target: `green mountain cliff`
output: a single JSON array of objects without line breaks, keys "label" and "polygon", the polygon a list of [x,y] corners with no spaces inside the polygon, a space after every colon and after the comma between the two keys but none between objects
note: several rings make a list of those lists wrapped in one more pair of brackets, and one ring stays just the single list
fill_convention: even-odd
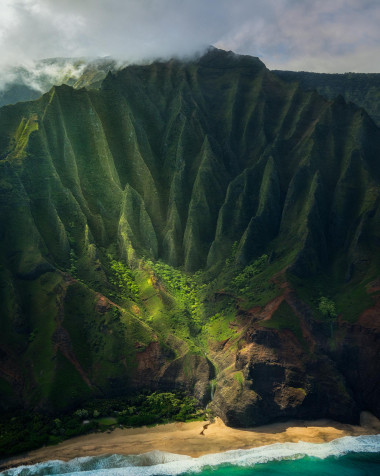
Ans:
[{"label": "green mountain cliff", "polygon": [[369,410],[380,416],[379,348],[380,284],[380,138],[379,129],[364,110],[339,98],[329,101],[315,92],[304,91],[297,82],[285,83],[255,58],[212,49],[198,60],[158,62],[145,66],[131,66],[106,76],[99,90],[56,86],[38,100],[0,108],[0,277],[1,310],[0,331],[0,404],[3,411],[20,406],[52,412],[70,408],[89,398],[128,394],[143,390],[187,389],[230,425],[250,426],[284,418],[330,417],[344,421],[357,421],[360,410]]},{"label": "green mountain cliff", "polygon": [[276,75],[287,82],[298,82],[303,89],[310,90],[315,90],[324,97],[331,100],[342,94],[346,102],[352,102],[359,106],[364,108],[373,119],[378,126],[380,125],[380,73],[345,73],[343,74],[299,72],[272,70]]}]

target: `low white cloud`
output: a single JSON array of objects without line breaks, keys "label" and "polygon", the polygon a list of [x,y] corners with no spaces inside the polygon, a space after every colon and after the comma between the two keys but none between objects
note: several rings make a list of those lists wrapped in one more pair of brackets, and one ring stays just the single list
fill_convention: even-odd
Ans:
[{"label": "low white cloud", "polygon": [[211,44],[240,53],[259,56],[269,68],[275,68],[333,72],[355,71],[380,72],[380,28],[380,1],[374,0],[149,0],[0,0],[0,33],[1,63],[22,63],[35,59],[50,57],[97,56],[111,56],[131,61],[142,61],[158,57],[183,56],[199,51]]}]

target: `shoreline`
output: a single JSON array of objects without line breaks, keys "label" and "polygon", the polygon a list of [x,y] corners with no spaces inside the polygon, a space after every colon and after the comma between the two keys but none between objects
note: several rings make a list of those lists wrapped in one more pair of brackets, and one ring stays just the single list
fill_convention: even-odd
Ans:
[{"label": "shoreline", "polygon": [[230,450],[246,449],[278,443],[297,442],[324,443],[346,436],[374,435],[380,433],[380,426],[378,422],[364,422],[363,426],[339,423],[331,420],[298,420],[281,423],[275,423],[254,428],[238,429],[225,426],[221,419],[216,418],[214,422],[204,421],[199,421],[187,423],[179,422],[166,424],[148,428],[144,427],[127,429],[116,429],[111,432],[103,433],[93,433],[72,438],[53,446],[48,446],[20,455],[0,460],[0,471],[23,465],[31,465],[52,460],[58,460],[68,461],[76,458],[88,456],[97,456],[109,454],[134,455],[141,454],[155,450],[194,457],[223,452]]}]

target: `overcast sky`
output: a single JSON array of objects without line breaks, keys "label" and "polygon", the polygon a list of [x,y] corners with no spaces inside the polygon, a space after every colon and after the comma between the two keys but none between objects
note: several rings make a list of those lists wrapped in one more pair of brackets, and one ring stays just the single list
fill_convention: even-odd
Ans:
[{"label": "overcast sky", "polygon": [[113,56],[131,61],[139,61],[158,57],[183,56],[198,51],[210,44],[228,50],[260,57],[269,68],[326,72],[380,72],[380,0],[0,0],[0,63],[19,63],[29,59],[63,56]]}]

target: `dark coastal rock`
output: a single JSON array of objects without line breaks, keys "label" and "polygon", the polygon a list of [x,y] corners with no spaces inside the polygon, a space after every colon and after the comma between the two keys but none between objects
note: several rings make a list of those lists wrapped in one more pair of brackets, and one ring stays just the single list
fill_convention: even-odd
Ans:
[{"label": "dark coastal rock", "polygon": [[[358,423],[359,408],[344,378],[332,360],[325,355],[306,353],[291,334],[260,330],[255,334],[249,332],[251,342],[242,342],[234,366],[225,370],[217,381],[215,396],[209,407],[216,414],[220,415],[228,425],[240,427],[256,426],[280,420],[297,419],[331,418],[340,421]],[[253,336],[257,334],[257,342]]]}]

